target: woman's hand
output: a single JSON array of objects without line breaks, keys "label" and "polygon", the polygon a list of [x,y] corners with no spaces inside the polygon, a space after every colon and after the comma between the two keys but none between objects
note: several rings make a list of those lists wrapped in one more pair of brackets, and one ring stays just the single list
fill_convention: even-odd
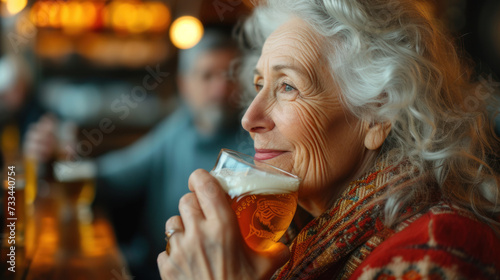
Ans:
[{"label": "woman's hand", "polygon": [[248,247],[240,233],[236,216],[231,208],[224,192],[216,179],[205,170],[199,169],[192,173],[189,179],[189,188],[192,192],[184,196],[179,203],[180,216],[171,217],[166,224],[166,230],[176,230],[169,240],[170,253],[162,252],[158,257],[158,265],[162,279],[268,279],[281,266],[289,259],[289,250],[284,244],[278,243],[265,252],[256,252]]}]

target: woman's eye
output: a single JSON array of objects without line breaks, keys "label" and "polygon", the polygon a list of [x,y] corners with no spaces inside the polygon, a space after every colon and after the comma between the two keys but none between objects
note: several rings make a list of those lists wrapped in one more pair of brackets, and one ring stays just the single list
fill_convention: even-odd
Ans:
[{"label": "woman's eye", "polygon": [[290,85],[286,83],[283,83],[282,86],[282,90],[285,92],[291,92],[297,89],[295,89],[295,88]]},{"label": "woman's eye", "polygon": [[256,91],[259,92],[262,90],[263,86],[264,85],[259,84],[255,83],[257,84],[254,84]]}]

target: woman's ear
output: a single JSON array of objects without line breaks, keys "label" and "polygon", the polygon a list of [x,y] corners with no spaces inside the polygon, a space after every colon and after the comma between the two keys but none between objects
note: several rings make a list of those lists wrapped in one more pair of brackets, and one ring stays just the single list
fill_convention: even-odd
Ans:
[{"label": "woman's ear", "polygon": [[383,143],[387,137],[391,129],[391,122],[370,123],[365,121],[364,124],[365,131],[366,131],[364,144],[367,149],[371,150],[375,150],[381,147]]}]

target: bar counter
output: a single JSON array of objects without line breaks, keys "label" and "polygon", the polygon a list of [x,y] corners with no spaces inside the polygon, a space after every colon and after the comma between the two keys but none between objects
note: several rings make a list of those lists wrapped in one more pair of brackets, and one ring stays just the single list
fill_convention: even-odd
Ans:
[{"label": "bar counter", "polygon": [[118,248],[113,229],[106,217],[98,212],[94,214],[90,207],[81,208],[76,207],[75,200],[68,196],[68,189],[73,186],[65,186],[59,183],[50,183],[40,189],[37,198],[31,208],[26,209],[23,220],[24,234],[17,232],[16,243],[24,246],[16,246],[16,272],[9,271],[8,256],[10,248],[3,243],[1,255],[1,279],[24,279],[65,280],[69,279],[122,280],[133,279],[124,258]]}]

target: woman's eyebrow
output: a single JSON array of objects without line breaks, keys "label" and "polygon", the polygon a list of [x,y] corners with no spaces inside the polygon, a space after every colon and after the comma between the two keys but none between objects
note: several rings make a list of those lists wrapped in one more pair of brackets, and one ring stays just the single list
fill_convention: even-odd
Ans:
[{"label": "woman's eyebrow", "polygon": [[302,70],[299,68],[293,65],[289,65],[277,64],[279,65],[275,65],[272,67],[273,71],[277,72],[284,69],[289,69],[296,72],[301,73],[299,74],[304,74]]},{"label": "woman's eyebrow", "polygon": [[[284,69],[288,69],[292,70],[301,74],[304,74],[304,72],[299,68],[293,65],[289,65],[280,64],[276,65],[275,65],[272,67],[273,71],[277,72]],[[262,76],[260,72],[256,67],[254,70],[254,75]]]}]

